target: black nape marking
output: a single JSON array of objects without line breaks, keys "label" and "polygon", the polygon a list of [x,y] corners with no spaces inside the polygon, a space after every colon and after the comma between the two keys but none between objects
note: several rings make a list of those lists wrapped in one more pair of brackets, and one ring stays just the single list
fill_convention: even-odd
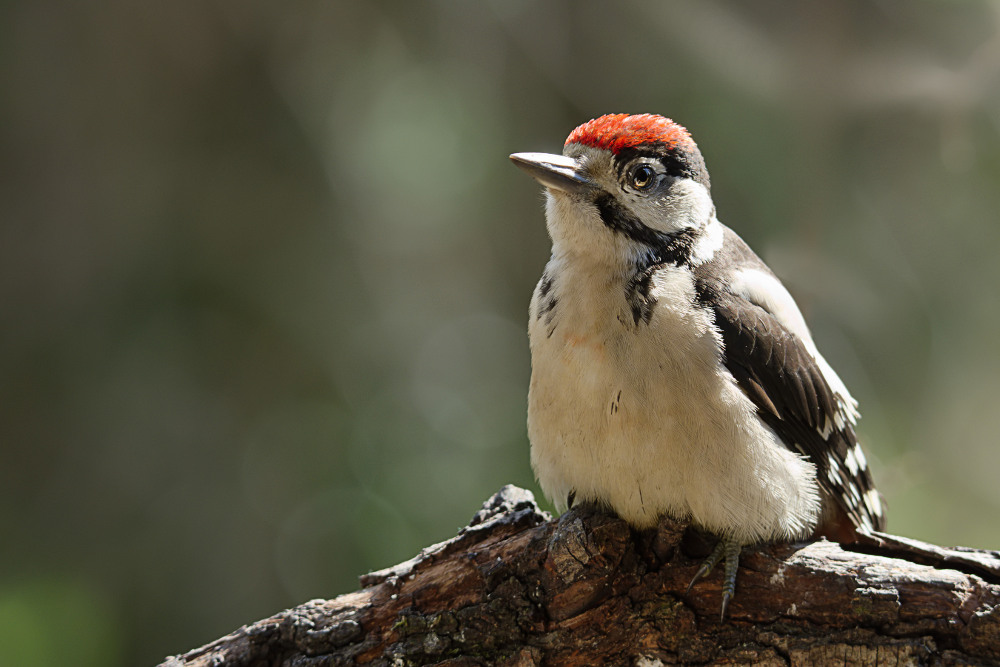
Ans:
[{"label": "black nape marking", "polygon": [[612,195],[605,193],[598,196],[594,202],[604,224],[615,233],[621,233],[630,239],[647,247],[650,251],[650,264],[670,263],[675,264],[685,264],[689,262],[696,235],[696,229],[686,229],[674,234],[669,234],[652,229],[643,224],[632,212],[617,202]]}]

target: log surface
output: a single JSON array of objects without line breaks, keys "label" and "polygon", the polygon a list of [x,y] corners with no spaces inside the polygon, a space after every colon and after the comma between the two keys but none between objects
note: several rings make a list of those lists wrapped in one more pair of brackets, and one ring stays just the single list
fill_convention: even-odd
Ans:
[{"label": "log surface", "polygon": [[724,623],[719,620],[721,573],[717,570],[684,592],[710,545],[680,523],[664,519],[655,530],[635,532],[619,519],[589,508],[576,508],[555,521],[538,509],[530,492],[509,485],[498,492],[454,539],[427,548],[406,563],[361,577],[361,590],[329,600],[315,600],[246,626],[199,649],[167,659],[160,667],[370,665],[380,667],[411,665],[471,666],[588,665],[1000,665],[1000,553],[946,548],[883,534],[847,547],[825,541],[744,548],[735,595]]}]

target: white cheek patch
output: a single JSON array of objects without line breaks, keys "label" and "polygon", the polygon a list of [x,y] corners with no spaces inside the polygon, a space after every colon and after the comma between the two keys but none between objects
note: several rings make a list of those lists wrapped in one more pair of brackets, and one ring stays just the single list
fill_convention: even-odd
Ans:
[{"label": "white cheek patch", "polygon": [[[777,278],[758,269],[744,269],[734,274],[733,285],[734,292],[770,313],[787,329],[800,338],[807,350],[813,358],[830,388],[836,396],[843,415],[839,411],[833,415],[834,425],[838,428],[844,428],[844,415],[853,425],[859,416],[856,408],[857,404],[842,381],[818,351],[812,338],[804,319],[793,298]],[[826,438],[830,435],[830,425],[826,423],[823,428]]]},{"label": "white cheek patch", "polygon": [[673,182],[667,194],[652,198],[630,193],[625,194],[620,199],[643,224],[656,231],[671,235],[687,230],[695,230],[705,228],[714,217],[714,206],[708,190],[701,184],[689,179],[682,178]]},{"label": "white cheek patch", "polygon": [[712,259],[715,253],[722,247],[724,240],[724,229],[721,223],[717,219],[713,217],[693,246],[691,258],[693,265],[697,266]]}]

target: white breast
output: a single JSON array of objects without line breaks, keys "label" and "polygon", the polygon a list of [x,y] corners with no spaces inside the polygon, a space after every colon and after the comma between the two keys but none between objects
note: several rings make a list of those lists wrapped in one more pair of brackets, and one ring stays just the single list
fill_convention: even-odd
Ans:
[{"label": "white breast", "polygon": [[[733,536],[746,543],[766,539],[792,539],[807,535],[817,520],[819,505],[814,466],[783,446],[772,431],[755,416],[756,411],[719,360],[720,338],[708,310],[695,308],[693,276],[689,271],[668,266],[654,276],[652,295],[658,300],[650,323],[635,323],[625,297],[624,278],[609,278],[610,273],[554,257],[547,268],[548,275],[556,276],[557,304],[550,319],[533,318],[529,329],[532,353],[532,375],[529,393],[528,430],[532,445],[532,464],[544,492],[562,509],[571,490],[577,499],[603,502],[636,527],[651,526],[664,512],[679,519],[687,517],[714,533]],[[537,313],[540,296],[536,290],[531,313]]]}]

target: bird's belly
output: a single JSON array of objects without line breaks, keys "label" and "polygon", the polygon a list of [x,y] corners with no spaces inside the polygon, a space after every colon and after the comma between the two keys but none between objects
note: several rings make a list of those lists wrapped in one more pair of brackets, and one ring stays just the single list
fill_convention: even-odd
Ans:
[{"label": "bird's belly", "polygon": [[696,451],[711,448],[705,444],[732,439],[723,417],[728,407],[720,404],[722,389],[716,373],[698,374],[691,372],[692,358],[680,363],[668,355],[642,361],[648,368],[623,363],[610,344],[583,339],[571,340],[556,358],[535,356],[529,393],[529,434],[532,444],[532,463],[545,493],[559,505],[572,490],[579,500],[597,500],[609,505],[633,525],[651,525],[664,512],[682,519],[691,513],[686,494],[691,467],[701,468]]},{"label": "bird's belly", "polygon": [[562,510],[570,493],[579,501],[603,502],[635,527],[651,527],[662,514],[688,519],[718,533],[736,533],[742,541],[804,535],[804,524],[814,520],[819,507],[811,465],[789,451],[756,416],[755,409],[720,363],[718,335],[710,323],[692,323],[689,312],[680,318],[669,312],[660,312],[639,336],[627,327],[596,334],[562,320],[552,335],[532,335],[532,375],[529,393],[528,426],[533,467],[544,492]]}]

